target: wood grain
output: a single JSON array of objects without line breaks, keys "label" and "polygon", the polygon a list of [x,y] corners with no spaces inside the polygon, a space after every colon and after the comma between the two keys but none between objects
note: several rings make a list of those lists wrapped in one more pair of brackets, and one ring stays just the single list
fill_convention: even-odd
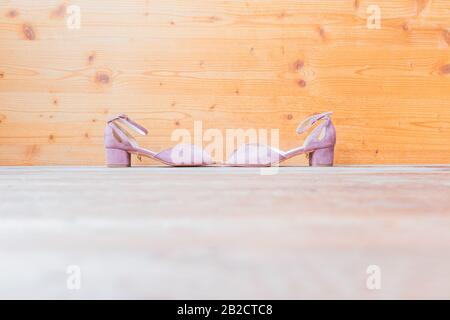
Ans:
[{"label": "wood grain", "polygon": [[[447,0],[420,1],[410,0],[357,1],[351,0],[295,1],[291,0],[271,1],[168,0],[26,1],[0,0],[0,165],[93,165],[103,163],[102,137],[104,122],[112,114],[125,112],[150,128],[150,136],[139,140],[142,145],[157,150],[172,146],[171,133],[178,128],[192,129],[194,121],[203,121],[204,129],[213,128],[278,128],[280,132],[280,148],[287,149],[297,146],[304,139],[295,135],[296,125],[306,116],[314,112],[333,110],[338,136],[336,164],[415,163],[448,163],[450,155],[450,5]],[[67,29],[65,10],[71,3],[81,7],[81,29]],[[377,4],[381,9],[381,30],[367,29],[367,6]],[[296,158],[287,164],[306,164],[305,158]]]}]

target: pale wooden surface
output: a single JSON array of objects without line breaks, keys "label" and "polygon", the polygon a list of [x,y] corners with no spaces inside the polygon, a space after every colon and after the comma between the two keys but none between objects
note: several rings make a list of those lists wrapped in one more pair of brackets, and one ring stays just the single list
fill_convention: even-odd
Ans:
[{"label": "pale wooden surface", "polygon": [[[98,165],[103,163],[102,135],[105,118],[124,111],[150,128],[150,138],[140,140],[144,146],[157,150],[171,146],[170,136],[173,130],[179,128],[191,129],[195,120],[204,121],[204,128],[280,128],[282,150],[296,147],[302,140],[295,135],[296,125],[309,113],[333,110],[338,133],[337,164],[448,163],[450,155],[450,2],[446,0],[276,0],[229,1],[217,0],[66,0],[0,0],[0,165]],[[72,4],[80,5],[82,15],[81,30],[67,30],[65,8]],[[379,31],[366,28],[368,5],[380,5],[383,26]],[[304,158],[294,158],[292,164],[305,164]]]},{"label": "pale wooden surface", "polygon": [[[185,169],[149,167],[125,169],[45,167],[0,167],[0,298],[331,298],[450,298],[450,166],[416,167],[387,167],[281,168],[277,175],[261,176],[259,169],[207,168]],[[366,287],[366,267],[377,264],[382,270],[382,290],[370,292]],[[67,265],[79,265],[82,272],[81,291],[66,290]]]}]

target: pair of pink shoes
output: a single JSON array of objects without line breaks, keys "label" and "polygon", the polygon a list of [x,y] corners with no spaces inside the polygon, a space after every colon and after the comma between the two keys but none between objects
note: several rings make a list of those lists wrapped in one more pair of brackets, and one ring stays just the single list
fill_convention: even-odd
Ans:
[{"label": "pair of pink shoes", "polygon": [[[285,152],[265,145],[257,144],[246,144],[235,151],[226,162],[224,166],[241,166],[245,167],[262,166],[273,166],[300,154],[309,154],[309,166],[333,166],[334,150],[336,139],[336,132],[331,120],[331,111],[311,116],[302,122],[297,129],[298,135],[310,129],[317,121],[322,121],[308,136],[302,146]],[[123,114],[114,117],[108,121],[105,130],[105,142],[107,165],[111,167],[129,167],[131,163],[131,153],[140,156],[146,156],[171,166],[206,166],[215,164],[210,155],[196,145],[180,144],[174,147],[157,153],[141,147],[124,127],[130,128],[143,136],[149,132],[143,127]]]}]

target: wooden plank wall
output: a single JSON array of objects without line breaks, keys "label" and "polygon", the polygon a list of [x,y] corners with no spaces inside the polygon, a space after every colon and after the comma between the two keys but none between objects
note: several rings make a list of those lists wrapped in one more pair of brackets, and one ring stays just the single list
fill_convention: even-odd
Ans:
[{"label": "wooden plank wall", "polygon": [[[174,145],[170,138],[176,128],[192,129],[194,121],[203,121],[203,128],[279,128],[282,150],[299,145],[303,138],[295,135],[295,128],[304,117],[312,112],[333,110],[338,136],[336,164],[450,163],[450,0],[256,0],[246,1],[202,0],[39,0],[0,0],[0,165],[96,165],[104,162],[102,145],[104,121],[110,115],[124,111],[148,127],[151,135],[139,140],[142,145],[157,150]],[[68,29],[66,7],[77,4],[81,9],[81,29]],[[381,8],[381,29],[367,29],[368,6],[376,4]],[[305,159],[301,156],[290,164],[305,164]]]}]

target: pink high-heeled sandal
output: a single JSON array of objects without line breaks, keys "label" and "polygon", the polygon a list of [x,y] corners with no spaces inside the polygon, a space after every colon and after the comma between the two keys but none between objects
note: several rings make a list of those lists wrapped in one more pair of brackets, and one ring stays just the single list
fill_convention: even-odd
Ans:
[{"label": "pink high-heeled sandal", "polygon": [[258,144],[247,144],[237,149],[226,162],[227,166],[251,167],[256,166],[273,166],[293,157],[302,154],[307,154],[309,157],[309,166],[332,166],[334,159],[334,149],[336,141],[336,132],[330,117],[333,112],[325,112],[325,113],[314,115],[307,118],[297,127],[297,134],[303,133],[309,129],[318,121],[323,120],[323,122],[316,127],[305,140],[303,145],[286,152],[277,149],[266,145]]},{"label": "pink high-heeled sandal", "polygon": [[214,164],[209,154],[199,147],[195,145],[184,144],[180,144],[174,147],[157,153],[139,146],[136,140],[124,129],[123,125],[127,126],[142,135],[147,135],[148,131],[142,126],[130,119],[127,115],[121,114],[110,119],[107,123],[104,135],[104,141],[106,152],[106,160],[108,167],[130,167],[131,163],[131,154],[135,154],[139,156],[145,156],[154,159],[171,166],[204,166]]}]

